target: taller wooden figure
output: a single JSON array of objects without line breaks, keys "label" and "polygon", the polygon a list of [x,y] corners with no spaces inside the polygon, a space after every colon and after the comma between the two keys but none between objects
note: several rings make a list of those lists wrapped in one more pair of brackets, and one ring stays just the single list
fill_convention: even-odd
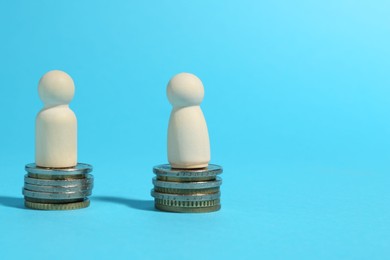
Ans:
[{"label": "taller wooden figure", "polygon": [[24,185],[23,192],[26,207],[43,210],[68,210],[88,207],[90,203],[88,196],[92,194],[93,184],[93,176],[89,174],[92,170],[92,165],[77,162],[77,120],[75,114],[69,107],[69,103],[73,98],[75,90],[74,82],[70,76],[62,71],[54,70],[45,74],[40,80],[38,86],[38,91],[40,98],[44,103],[44,107],[38,114],[36,118],[35,131],[35,163],[28,164],[24,167],[27,172]]},{"label": "taller wooden figure", "polygon": [[70,102],[73,98],[75,90],[74,83],[72,79],[69,75],[61,71],[55,70],[47,73],[42,77],[39,83],[38,90],[40,98],[44,104],[44,108],[39,112],[36,118],[36,127],[35,134],[36,138],[35,161],[37,166],[48,168],[62,168],[73,167],[77,165],[77,119],[74,113],[69,107]]}]

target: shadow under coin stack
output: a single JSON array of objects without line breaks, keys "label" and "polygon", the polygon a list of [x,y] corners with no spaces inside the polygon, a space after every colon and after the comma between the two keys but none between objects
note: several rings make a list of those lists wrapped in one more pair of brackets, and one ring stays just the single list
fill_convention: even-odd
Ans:
[{"label": "shadow under coin stack", "polygon": [[151,194],[155,200],[155,207],[160,210],[172,212],[193,213],[210,212],[219,210],[221,208],[220,199],[220,186],[222,183],[222,179],[216,175],[221,174],[223,170],[221,166],[210,164],[207,168],[197,169],[177,169],[173,168],[168,164],[155,166],[152,171],[157,175],[153,179],[154,189],[152,189]]},{"label": "shadow under coin stack", "polygon": [[90,202],[88,198],[92,193],[93,185],[93,176],[89,174],[92,170],[92,166],[88,164],[78,163],[75,167],[65,168],[41,168],[32,163],[25,166],[27,173],[24,179],[24,183],[23,194],[25,198],[25,206],[32,209],[49,210],[68,210],[84,208],[89,206]]}]

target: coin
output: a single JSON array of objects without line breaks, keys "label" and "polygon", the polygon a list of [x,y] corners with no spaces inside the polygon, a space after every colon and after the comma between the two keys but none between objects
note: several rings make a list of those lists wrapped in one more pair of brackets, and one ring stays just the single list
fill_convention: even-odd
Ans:
[{"label": "coin", "polygon": [[157,199],[155,200],[155,204],[164,205],[164,206],[183,207],[192,207],[190,208],[199,207],[209,207],[217,205],[221,204],[220,203],[220,199],[218,198],[219,199],[200,201],[179,201],[173,200]]},{"label": "coin", "polygon": [[221,206],[218,200],[218,204],[212,205],[214,206],[198,207],[183,207],[164,205],[159,203],[155,203],[155,208],[160,210],[169,212],[186,213],[201,213],[212,212],[220,210]]},{"label": "coin", "polygon": [[32,209],[45,210],[69,210],[85,208],[89,206],[90,205],[90,201],[91,200],[87,199],[86,200],[79,202],[69,203],[59,204],[41,203],[33,202],[25,200],[25,206]]},{"label": "coin", "polygon": [[165,177],[185,179],[190,178],[190,179],[205,178],[211,178],[209,177],[215,178],[217,175],[222,173],[223,171],[222,167],[217,165],[209,164],[208,167],[199,169],[176,169],[172,168],[169,164],[166,164],[162,165],[155,166],[152,171],[159,177]]},{"label": "coin", "polygon": [[81,185],[79,186],[88,185],[92,183],[93,183],[93,177],[91,174],[87,174],[85,178],[83,179],[73,179],[71,178],[58,180],[44,179],[40,179],[32,178],[27,175],[25,175],[24,182],[30,184],[34,185],[49,186],[64,186]]},{"label": "coin", "polygon": [[80,179],[85,179],[88,174],[67,175],[46,175],[29,173],[26,175],[31,178],[37,179],[50,180],[57,180]]},{"label": "coin", "polygon": [[25,183],[24,188],[31,191],[42,192],[75,192],[79,191],[92,190],[93,186],[93,184],[85,185],[80,185],[60,186],[50,186],[36,185]]},{"label": "coin", "polygon": [[179,201],[203,201],[219,199],[220,197],[220,192],[215,193],[211,194],[198,194],[200,193],[194,194],[183,194],[185,195],[179,194],[172,194],[156,192],[153,188],[150,195],[156,199],[166,200]]},{"label": "coin", "polygon": [[219,187],[206,189],[180,189],[164,188],[156,186],[154,186],[154,190],[157,192],[163,193],[180,194],[194,194],[198,193],[207,194],[216,193],[220,191],[220,189]]},{"label": "coin", "polygon": [[203,177],[184,177],[186,178],[178,177],[173,177],[157,175],[157,180],[173,182],[188,182],[205,181],[212,181],[216,180],[216,178],[215,176]]},{"label": "coin", "polygon": [[85,197],[81,198],[71,199],[63,199],[59,200],[53,199],[45,199],[33,198],[25,196],[25,200],[28,201],[37,203],[50,204],[61,204],[72,203],[84,201],[86,199]]},{"label": "coin", "polygon": [[74,192],[40,192],[32,191],[25,189],[23,189],[23,195],[27,197],[33,198],[46,199],[55,199],[59,200],[66,199],[71,199],[84,198],[92,194],[91,190],[80,191]]},{"label": "coin", "polygon": [[164,181],[158,180],[155,178],[153,178],[153,184],[156,186],[164,188],[181,189],[205,189],[218,187],[222,184],[222,180],[220,177],[216,177],[216,180],[212,181],[208,181],[188,182],[180,182]]},{"label": "coin", "polygon": [[221,206],[221,205],[212,206],[212,207],[193,208],[187,208],[177,207],[167,206],[156,204],[155,203],[155,208],[160,210],[163,211],[181,213],[201,213],[214,212],[220,210]]},{"label": "coin", "polygon": [[91,173],[90,172],[94,169],[91,165],[83,163],[78,163],[76,166],[67,168],[46,168],[37,166],[35,163],[31,163],[26,165],[25,168],[26,171],[31,174],[44,175],[53,176],[57,175],[66,176],[85,174]]}]

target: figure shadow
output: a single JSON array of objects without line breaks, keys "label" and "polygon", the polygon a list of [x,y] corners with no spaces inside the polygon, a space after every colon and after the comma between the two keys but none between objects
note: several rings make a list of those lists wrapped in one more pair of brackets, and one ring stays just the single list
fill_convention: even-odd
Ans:
[{"label": "figure shadow", "polygon": [[94,196],[93,195],[92,200],[114,203],[124,205],[131,208],[146,211],[156,211],[154,207],[154,201],[152,200],[143,200],[128,198],[119,197],[107,196]]},{"label": "figure shadow", "polygon": [[21,209],[25,209],[24,204],[24,199],[22,198],[12,197],[4,196],[0,196],[0,205],[6,206],[7,207]]}]

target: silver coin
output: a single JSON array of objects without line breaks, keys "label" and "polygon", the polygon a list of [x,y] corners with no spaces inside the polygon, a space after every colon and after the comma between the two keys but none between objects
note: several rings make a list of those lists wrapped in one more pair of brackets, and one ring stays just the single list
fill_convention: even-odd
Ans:
[{"label": "silver coin", "polygon": [[153,184],[158,187],[174,189],[205,189],[219,187],[222,183],[222,179],[219,177],[215,177],[217,178],[213,181],[208,181],[188,182],[179,182],[165,181],[157,180],[157,178],[153,178]]},{"label": "silver coin", "polygon": [[60,186],[48,186],[36,185],[25,183],[24,188],[31,191],[44,192],[74,192],[90,190],[94,189],[92,184],[88,185],[84,185]]},{"label": "silver coin", "polygon": [[81,185],[79,186],[88,185],[92,183],[93,183],[93,176],[90,174],[86,174],[86,178],[78,179],[65,179],[58,180],[42,179],[32,178],[27,176],[29,175],[25,175],[24,179],[25,183],[34,185],[49,186],[72,186]]},{"label": "silver coin", "polygon": [[150,195],[156,199],[166,200],[181,201],[198,201],[215,200],[220,198],[220,192],[215,193],[211,194],[184,194],[186,195],[178,194],[174,194],[162,193],[156,192],[153,188]]},{"label": "silver coin", "polygon": [[48,192],[39,192],[23,189],[23,195],[27,197],[33,198],[46,199],[51,199],[62,200],[73,199],[84,198],[92,194],[92,190],[87,191],[69,192],[58,192],[54,193]]},{"label": "silver coin", "polygon": [[166,177],[187,178],[192,178],[196,177],[200,178],[205,177],[214,177],[223,172],[223,171],[222,167],[217,165],[211,164],[209,164],[207,168],[195,169],[178,169],[172,168],[170,164],[166,164],[162,165],[155,166],[152,171],[157,175]]},{"label": "silver coin", "polygon": [[155,208],[162,211],[172,212],[179,213],[205,213],[214,212],[220,210],[221,206],[220,204],[208,207],[182,207],[168,206],[159,204],[155,204]]},{"label": "silver coin", "polygon": [[25,169],[28,173],[42,175],[62,175],[66,176],[77,175],[86,174],[90,173],[93,169],[92,165],[82,163],[78,163],[75,167],[65,168],[47,168],[39,167],[34,163],[30,163],[32,164],[26,164]]}]

